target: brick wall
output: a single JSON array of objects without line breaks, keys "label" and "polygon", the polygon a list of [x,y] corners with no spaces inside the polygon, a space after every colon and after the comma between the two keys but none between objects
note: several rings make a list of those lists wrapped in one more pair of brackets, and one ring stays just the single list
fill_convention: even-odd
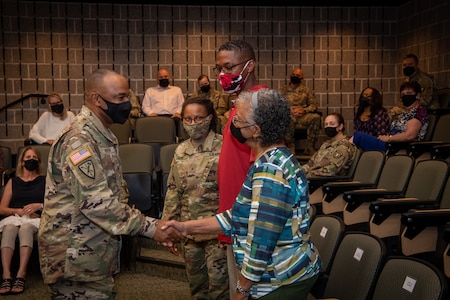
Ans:
[{"label": "brick wall", "polygon": [[[324,114],[335,111],[341,112],[346,120],[347,133],[352,135],[354,107],[361,90],[369,84],[383,92],[385,106],[390,107],[397,101],[399,83],[403,80],[401,72],[401,58],[408,52],[416,53],[420,59],[420,67],[436,76],[442,85],[450,85],[450,15],[450,1],[443,2],[413,0],[401,6],[341,7],[197,6],[134,4],[121,4],[0,0],[0,107],[31,93],[49,93],[55,90],[63,95],[65,103],[76,113],[80,110],[83,100],[83,79],[93,70],[100,67],[112,68],[129,78],[130,86],[141,98],[148,87],[156,84],[156,71],[163,66],[170,71],[175,85],[180,86],[185,94],[196,89],[197,77],[203,73],[209,75],[216,87],[220,89],[212,70],[215,64],[215,51],[224,42],[231,39],[245,39],[254,46],[258,61],[257,74],[261,82],[276,89],[285,84],[291,69],[299,65],[305,72],[306,85],[314,90],[320,109]],[[33,98],[0,113],[0,144],[11,147],[14,153],[27,136],[32,125],[46,108],[38,99]]]}]

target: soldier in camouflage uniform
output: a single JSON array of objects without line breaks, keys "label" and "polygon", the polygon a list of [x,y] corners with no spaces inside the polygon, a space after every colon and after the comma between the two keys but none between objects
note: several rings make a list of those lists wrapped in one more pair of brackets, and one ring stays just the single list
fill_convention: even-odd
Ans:
[{"label": "soldier in camouflage uniform", "polygon": [[131,108],[129,100],[129,90],[127,80],[116,72],[110,70],[100,69],[91,74],[86,82],[86,94],[85,105],[72,123],[62,131],[50,150],[44,205],[38,235],[40,265],[44,281],[50,288],[52,299],[115,299],[113,274],[119,272],[120,235],[141,234],[161,242],[170,240],[166,233],[159,229],[157,220],[146,216],[124,203],[126,195],[122,190],[123,179],[117,139],[108,128],[113,122],[122,123],[127,119]]},{"label": "soldier in camouflage uniform", "polygon": [[325,176],[346,175],[356,153],[356,146],[350,142],[344,134],[344,119],[339,113],[331,113],[324,119],[324,129],[325,133],[330,139],[325,141],[318,150],[302,168],[304,170],[307,177],[314,176]]},{"label": "soldier in camouflage uniform", "polygon": [[301,84],[303,77],[303,71],[299,68],[295,68],[291,73],[289,84],[281,88],[280,91],[288,101],[291,106],[291,110],[293,121],[286,139],[289,147],[295,154],[294,142],[295,144],[295,128],[307,128],[307,145],[304,153],[307,155],[312,155],[315,151],[315,145],[317,141],[320,129],[321,117],[317,112],[317,106],[313,92],[307,87]]},{"label": "soldier in camouflage uniform", "polygon": [[[175,152],[168,180],[162,219],[182,221],[201,219],[211,217],[218,213],[219,194],[217,180],[217,172],[219,156],[222,145],[222,135],[216,133],[216,113],[212,103],[208,98],[196,98],[186,99],[182,109],[183,125],[190,138],[179,145]],[[217,234],[199,234],[189,236],[181,246],[181,250],[185,260],[186,271],[193,299],[229,299],[229,287],[226,249],[218,247]],[[178,255],[178,247],[172,246],[171,251]]]},{"label": "soldier in camouflage uniform", "polygon": [[225,125],[228,119],[225,114],[231,107],[229,106],[229,102],[225,100],[224,95],[220,92],[211,87],[209,77],[206,75],[199,75],[198,80],[199,90],[192,93],[190,97],[194,98],[197,97],[201,97],[210,99],[213,102],[215,111],[216,111],[218,119],[220,119],[222,130]]}]

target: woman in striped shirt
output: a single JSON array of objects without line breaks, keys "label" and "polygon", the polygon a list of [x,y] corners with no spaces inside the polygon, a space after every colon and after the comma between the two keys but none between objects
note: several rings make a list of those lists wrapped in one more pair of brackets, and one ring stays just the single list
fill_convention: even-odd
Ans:
[{"label": "woman in striped shirt", "polygon": [[231,236],[236,263],[241,270],[234,299],[306,299],[309,292],[316,281],[321,267],[320,257],[310,238],[309,231],[310,224],[308,184],[304,172],[296,159],[286,146],[284,142],[285,133],[289,125],[289,117],[290,109],[287,101],[278,91],[270,89],[260,89],[257,93],[241,92],[235,103],[236,111],[230,130],[237,140],[250,146],[255,154],[255,161],[248,172],[245,181],[233,207],[229,210],[210,218],[179,223],[170,220],[165,227],[173,226],[185,235],[194,233],[223,232]]}]

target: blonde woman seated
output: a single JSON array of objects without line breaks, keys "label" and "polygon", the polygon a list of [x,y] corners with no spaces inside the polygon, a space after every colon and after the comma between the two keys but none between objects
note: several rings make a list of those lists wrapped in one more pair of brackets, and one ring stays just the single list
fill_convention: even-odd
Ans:
[{"label": "blonde woman seated", "polygon": [[63,102],[61,95],[55,93],[51,93],[47,98],[48,110],[41,115],[36,123],[34,124],[29,133],[29,137],[34,143],[41,144],[47,144],[51,145],[64,127],[69,124],[75,119],[75,114],[69,111],[65,108]]},{"label": "blonde woman seated", "polygon": [[[40,175],[40,168],[41,160],[39,152],[29,145],[23,150],[18,159],[16,170],[16,176],[11,178],[6,185],[0,203],[0,215],[7,216],[0,223],[0,231],[2,231],[1,243],[2,279],[0,287],[0,294],[19,294],[23,292],[25,287],[25,280],[27,272],[27,267],[33,248],[33,238],[38,229],[40,217],[43,206],[45,187],[45,176]],[[19,267],[14,282],[11,273],[11,264],[15,249],[17,236],[19,239],[20,251],[19,249],[20,260]]]}]

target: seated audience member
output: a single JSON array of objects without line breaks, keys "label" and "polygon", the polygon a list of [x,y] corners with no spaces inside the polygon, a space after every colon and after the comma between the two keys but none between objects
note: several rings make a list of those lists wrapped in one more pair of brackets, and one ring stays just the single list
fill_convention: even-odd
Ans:
[{"label": "seated audience member", "polygon": [[316,150],[315,145],[319,135],[320,127],[321,117],[317,112],[317,106],[313,92],[309,88],[302,84],[303,76],[303,72],[299,67],[292,70],[290,76],[290,80],[289,84],[281,88],[280,91],[288,101],[291,107],[291,113],[293,120],[287,138],[287,143],[292,152],[295,153],[295,132],[296,128],[307,128],[307,144],[303,154],[308,155],[312,155]]},{"label": "seated audience member", "polygon": [[62,98],[59,94],[53,93],[48,96],[46,101],[48,105],[48,111],[44,112],[39,118],[37,122],[34,124],[29,133],[29,138],[34,142],[38,144],[47,144],[51,145],[64,127],[69,124],[75,119],[75,115],[71,111],[67,111],[67,110],[64,106]]},{"label": "seated audience member", "polygon": [[[40,216],[43,206],[45,187],[45,176],[40,175],[40,167],[41,161],[39,152],[31,146],[27,146],[21,153],[18,159],[16,170],[16,176],[11,178],[6,185],[0,203],[0,215],[7,217],[0,221],[0,231],[2,231],[1,244],[1,256],[3,273],[0,288],[0,294],[4,295],[9,293],[18,294],[24,291],[28,264],[33,248],[33,239],[35,234],[38,230]],[[16,237],[18,237],[20,247],[19,254],[20,260],[18,270],[14,281],[11,272],[11,266],[16,244]]]},{"label": "seated audience member", "polygon": [[[420,84],[421,88],[421,97],[420,104],[426,108],[435,109],[440,107],[439,101],[433,101],[433,92],[436,87],[435,79],[429,74],[423,71],[418,67],[419,63],[419,59],[415,54],[409,53],[403,57],[402,62],[403,69],[403,73],[405,76],[405,82],[416,82]],[[389,114],[392,120],[398,117],[404,109],[404,105],[400,102],[399,104],[393,107],[389,110]]]},{"label": "seated audience member", "polygon": [[367,133],[374,136],[383,135],[387,134],[389,130],[390,120],[388,114],[387,109],[383,107],[382,96],[378,90],[372,87],[366,87],[361,93],[359,100],[358,108],[354,120],[354,131],[358,131]]},{"label": "seated audience member", "polygon": [[348,170],[354,158],[356,151],[356,147],[348,141],[348,137],[344,133],[344,119],[340,113],[331,113],[324,119],[324,129],[325,133],[330,139],[325,141],[321,146],[317,152],[315,152],[308,162],[304,165],[302,167],[307,177],[314,176],[342,176],[347,175]]},{"label": "seated audience member", "polygon": [[391,123],[389,133],[385,135],[380,135],[376,137],[363,132],[356,131],[350,141],[364,150],[378,150],[387,151],[387,142],[402,142],[419,141],[423,139],[426,133],[428,126],[428,116],[426,108],[420,104],[421,94],[421,86],[416,82],[404,82],[400,88],[400,94],[404,110],[399,117],[394,119]]},{"label": "seated audience member", "polygon": [[217,115],[221,122],[221,127],[224,128],[228,118],[224,115],[230,108],[228,105],[228,101],[225,100],[224,96],[221,92],[216,90],[212,86],[211,88],[209,77],[206,75],[199,75],[198,80],[199,90],[193,92],[189,97],[195,98],[200,97],[209,99],[213,102],[215,111],[216,111]]},{"label": "seated audience member", "polygon": [[179,130],[181,117],[181,111],[184,101],[184,97],[181,88],[169,84],[171,78],[168,70],[164,69],[160,69],[157,73],[157,79],[158,83],[156,86],[148,88],[145,93],[142,103],[142,111],[145,116],[165,116],[170,117],[174,120],[176,125],[177,135]]},{"label": "seated audience member", "polygon": [[129,116],[130,123],[132,127],[133,128],[134,128],[135,122],[135,120],[141,116],[141,105],[138,98],[135,93],[131,88],[129,91],[130,94],[129,97],[132,109],[131,107],[131,110]]}]

